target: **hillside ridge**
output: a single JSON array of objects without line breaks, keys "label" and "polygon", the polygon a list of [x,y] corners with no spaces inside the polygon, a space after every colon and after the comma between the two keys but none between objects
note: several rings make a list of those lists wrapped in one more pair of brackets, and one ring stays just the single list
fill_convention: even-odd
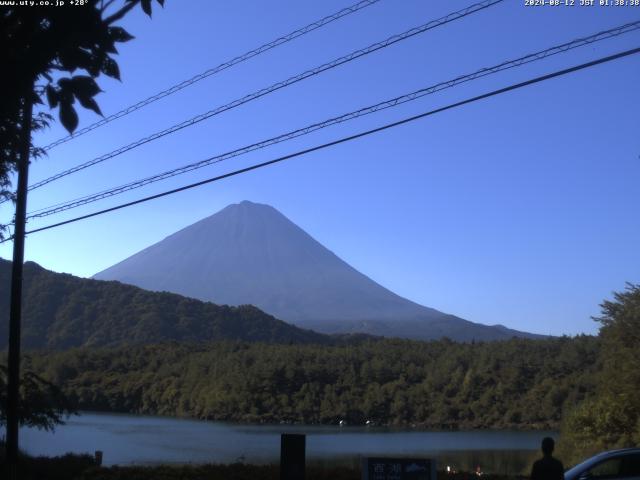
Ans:
[{"label": "hillside ridge", "polygon": [[[33,262],[26,262],[24,268],[22,342],[24,348],[64,349],[74,347],[116,346],[130,344],[145,344],[169,341],[188,342],[201,342],[225,340],[258,341],[272,343],[327,343],[331,341],[328,337],[290,325],[273,317],[250,305],[237,306],[217,305],[167,292],[152,292],[133,286],[114,281],[108,282],[77,277],[69,274],[52,272]],[[0,344],[7,344],[11,262],[0,258]]]}]

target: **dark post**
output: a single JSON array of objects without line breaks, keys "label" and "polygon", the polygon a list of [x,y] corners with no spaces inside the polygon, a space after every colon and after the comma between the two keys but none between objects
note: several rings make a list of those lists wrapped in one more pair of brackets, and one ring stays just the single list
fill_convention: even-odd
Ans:
[{"label": "dark post", "polygon": [[13,257],[10,307],[8,365],[6,458],[10,480],[18,480],[18,441],[19,419],[20,343],[22,290],[26,212],[29,158],[31,142],[32,105],[33,85],[30,85],[24,99],[21,127],[21,149],[17,167],[18,176],[15,221],[13,239]]},{"label": "dark post", "polygon": [[305,480],[305,435],[301,434],[281,434],[281,441],[280,474],[280,480]]}]

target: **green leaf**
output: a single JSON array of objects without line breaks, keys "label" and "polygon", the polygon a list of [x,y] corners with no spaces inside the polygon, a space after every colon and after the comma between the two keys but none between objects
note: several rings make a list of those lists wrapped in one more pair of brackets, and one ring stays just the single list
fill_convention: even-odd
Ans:
[{"label": "green leaf", "polygon": [[151,0],[141,0],[141,5],[144,12],[145,12],[150,18],[152,13],[151,4]]},{"label": "green leaf", "polygon": [[117,49],[114,44],[114,42],[115,41],[111,40],[107,43],[106,43],[104,48],[106,52],[113,54],[117,54],[119,53]]},{"label": "green leaf", "polygon": [[82,76],[74,76],[71,80],[75,94],[78,98],[83,97],[83,98],[92,97],[101,92],[101,90],[93,78],[89,76]]},{"label": "green leaf", "polygon": [[92,63],[96,61],[94,57],[89,50],[79,47],[75,48],[69,48],[60,52],[59,56],[60,60],[68,71],[72,72],[77,69],[88,70]]},{"label": "green leaf", "polygon": [[122,43],[127,42],[135,38],[135,37],[128,33],[124,28],[115,26],[117,27],[109,27],[108,31],[113,41]]},{"label": "green leaf", "polygon": [[88,97],[77,97],[81,105],[85,108],[89,109],[93,111],[99,115],[103,116],[103,115],[97,103],[93,98]]},{"label": "green leaf", "polygon": [[71,134],[77,128],[78,124],[78,117],[76,112],[71,103],[64,102],[60,104],[60,108],[59,117],[62,124]]},{"label": "green leaf", "polygon": [[69,88],[70,88],[71,83],[71,79],[67,77],[62,77],[64,78],[60,78],[57,83],[62,89]]},{"label": "green leaf", "polygon": [[101,70],[104,74],[110,77],[120,80],[120,73],[118,65],[114,60],[106,56],[102,63]]},{"label": "green leaf", "polygon": [[58,97],[60,103],[67,103],[72,104],[75,100],[74,94],[75,90],[74,86],[70,78],[62,78],[58,80],[59,90],[57,91]]},{"label": "green leaf", "polygon": [[81,47],[71,47],[69,48],[61,49],[58,56],[64,70],[71,72],[75,71],[77,69],[88,69],[92,62],[95,62],[95,57],[92,56],[91,52]]},{"label": "green leaf", "polygon": [[96,83],[93,78],[86,76],[77,76],[72,78],[73,92],[75,96],[83,107],[93,110],[96,114],[103,115],[97,103],[93,98],[97,93],[101,92],[101,90]]},{"label": "green leaf", "polygon": [[[98,56],[92,53],[91,58],[91,62],[87,65],[86,69],[92,77],[96,77],[100,74],[102,62]],[[104,57],[104,54],[100,55]]]}]

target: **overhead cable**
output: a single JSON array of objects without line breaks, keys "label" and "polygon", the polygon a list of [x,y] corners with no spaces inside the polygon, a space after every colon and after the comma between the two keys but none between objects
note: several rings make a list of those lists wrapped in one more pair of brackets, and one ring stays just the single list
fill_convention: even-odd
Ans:
[{"label": "overhead cable", "polygon": [[61,138],[45,146],[43,150],[49,150],[118,119],[194,84],[202,80],[284,44],[351,14],[361,10],[376,3],[381,0],[363,0],[287,34],[207,70],[157,93],[81,129],[72,134]]},{"label": "overhead cable", "polygon": [[321,129],[348,121],[376,112],[397,106],[417,99],[470,81],[533,62],[580,47],[601,41],[640,29],[640,21],[636,21],[588,36],[580,38],[489,67],[483,68],[472,73],[464,75],[400,96],[335,117],[221,154],[116,187],[30,212],[27,219],[39,218],[59,213],[107,198],[160,181],[236,157],[314,132]]},{"label": "overhead cable", "polygon": [[502,2],[505,0],[485,0],[422,25],[393,36],[362,49],[357,50],[339,58],[264,88],[233,101],[179,123],[103,155],[42,180],[30,186],[28,190],[34,190],[54,181],[108,160],[143,145],[196,124],[224,112],[321,73],[352,61],[399,42],[480,11]]},{"label": "overhead cable", "polygon": [[[291,159],[367,136],[449,110],[471,103],[558,77],[635,54],[640,53],[640,47],[638,47],[594,60],[589,62],[557,71],[480,95],[391,123],[303,150],[267,161],[194,183],[98,211],[28,231],[26,234],[31,234],[47,230],[115,211],[187,190],[235,176]],[[10,237],[0,242],[0,244],[13,239]]]}]

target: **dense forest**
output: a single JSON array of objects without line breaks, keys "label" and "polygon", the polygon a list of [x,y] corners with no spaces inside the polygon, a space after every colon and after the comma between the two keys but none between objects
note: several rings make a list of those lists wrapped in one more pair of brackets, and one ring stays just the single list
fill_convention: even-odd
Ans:
[{"label": "dense forest", "polygon": [[[31,377],[33,408],[25,412],[25,423],[52,425],[60,413],[76,409],[166,415],[241,422],[290,422],[334,424],[341,420],[354,424],[412,425],[429,429],[514,428],[561,428],[560,452],[571,461],[608,448],[640,445],[640,360],[640,286],[632,285],[602,304],[600,335],[541,339],[512,339],[507,341],[458,343],[446,339],[426,342],[358,336],[339,339],[295,328],[251,306],[237,307],[218,306],[166,293],[149,292],[115,282],[100,282],[49,272],[32,263],[26,263],[23,345],[27,348],[23,363],[25,375]],[[9,262],[0,261],[0,285],[7,285]],[[0,342],[6,341],[6,314],[0,317]],[[0,423],[2,422],[4,387],[0,393]],[[52,407],[43,400],[53,397],[60,400]],[[0,367],[0,385],[4,370]]]},{"label": "dense forest", "polygon": [[633,446],[640,447],[640,346],[640,285],[628,284],[626,291],[615,293],[613,301],[606,301],[601,305],[603,314],[597,319],[601,325],[598,339],[601,343],[599,362],[601,366],[594,378],[596,388],[587,399],[566,415],[562,428],[562,436],[563,449],[572,461],[607,449]]},{"label": "dense forest", "polygon": [[598,366],[599,343],[594,336],[543,340],[514,340],[488,343],[455,343],[450,341],[418,342],[403,340],[367,340],[349,345],[287,345],[233,342],[188,345],[174,343],[106,349],[74,349],[62,352],[30,353],[24,366],[60,386],[79,409],[184,416],[207,419],[252,422],[336,423],[340,420],[363,425],[368,419],[378,424],[414,425],[429,428],[557,428],[564,412],[581,402],[594,388],[593,379]]},{"label": "dense forest", "polygon": [[[190,342],[199,341],[234,340],[272,342],[319,343],[330,342],[329,337],[282,322],[252,306],[229,307],[196,300],[165,292],[152,292],[117,282],[97,281],[49,271],[32,262],[26,262],[24,269],[22,342],[23,348],[41,348],[60,349],[84,346],[91,347],[164,342],[173,340]],[[0,258],[0,345],[6,345],[8,333],[8,309],[11,263]]]}]

